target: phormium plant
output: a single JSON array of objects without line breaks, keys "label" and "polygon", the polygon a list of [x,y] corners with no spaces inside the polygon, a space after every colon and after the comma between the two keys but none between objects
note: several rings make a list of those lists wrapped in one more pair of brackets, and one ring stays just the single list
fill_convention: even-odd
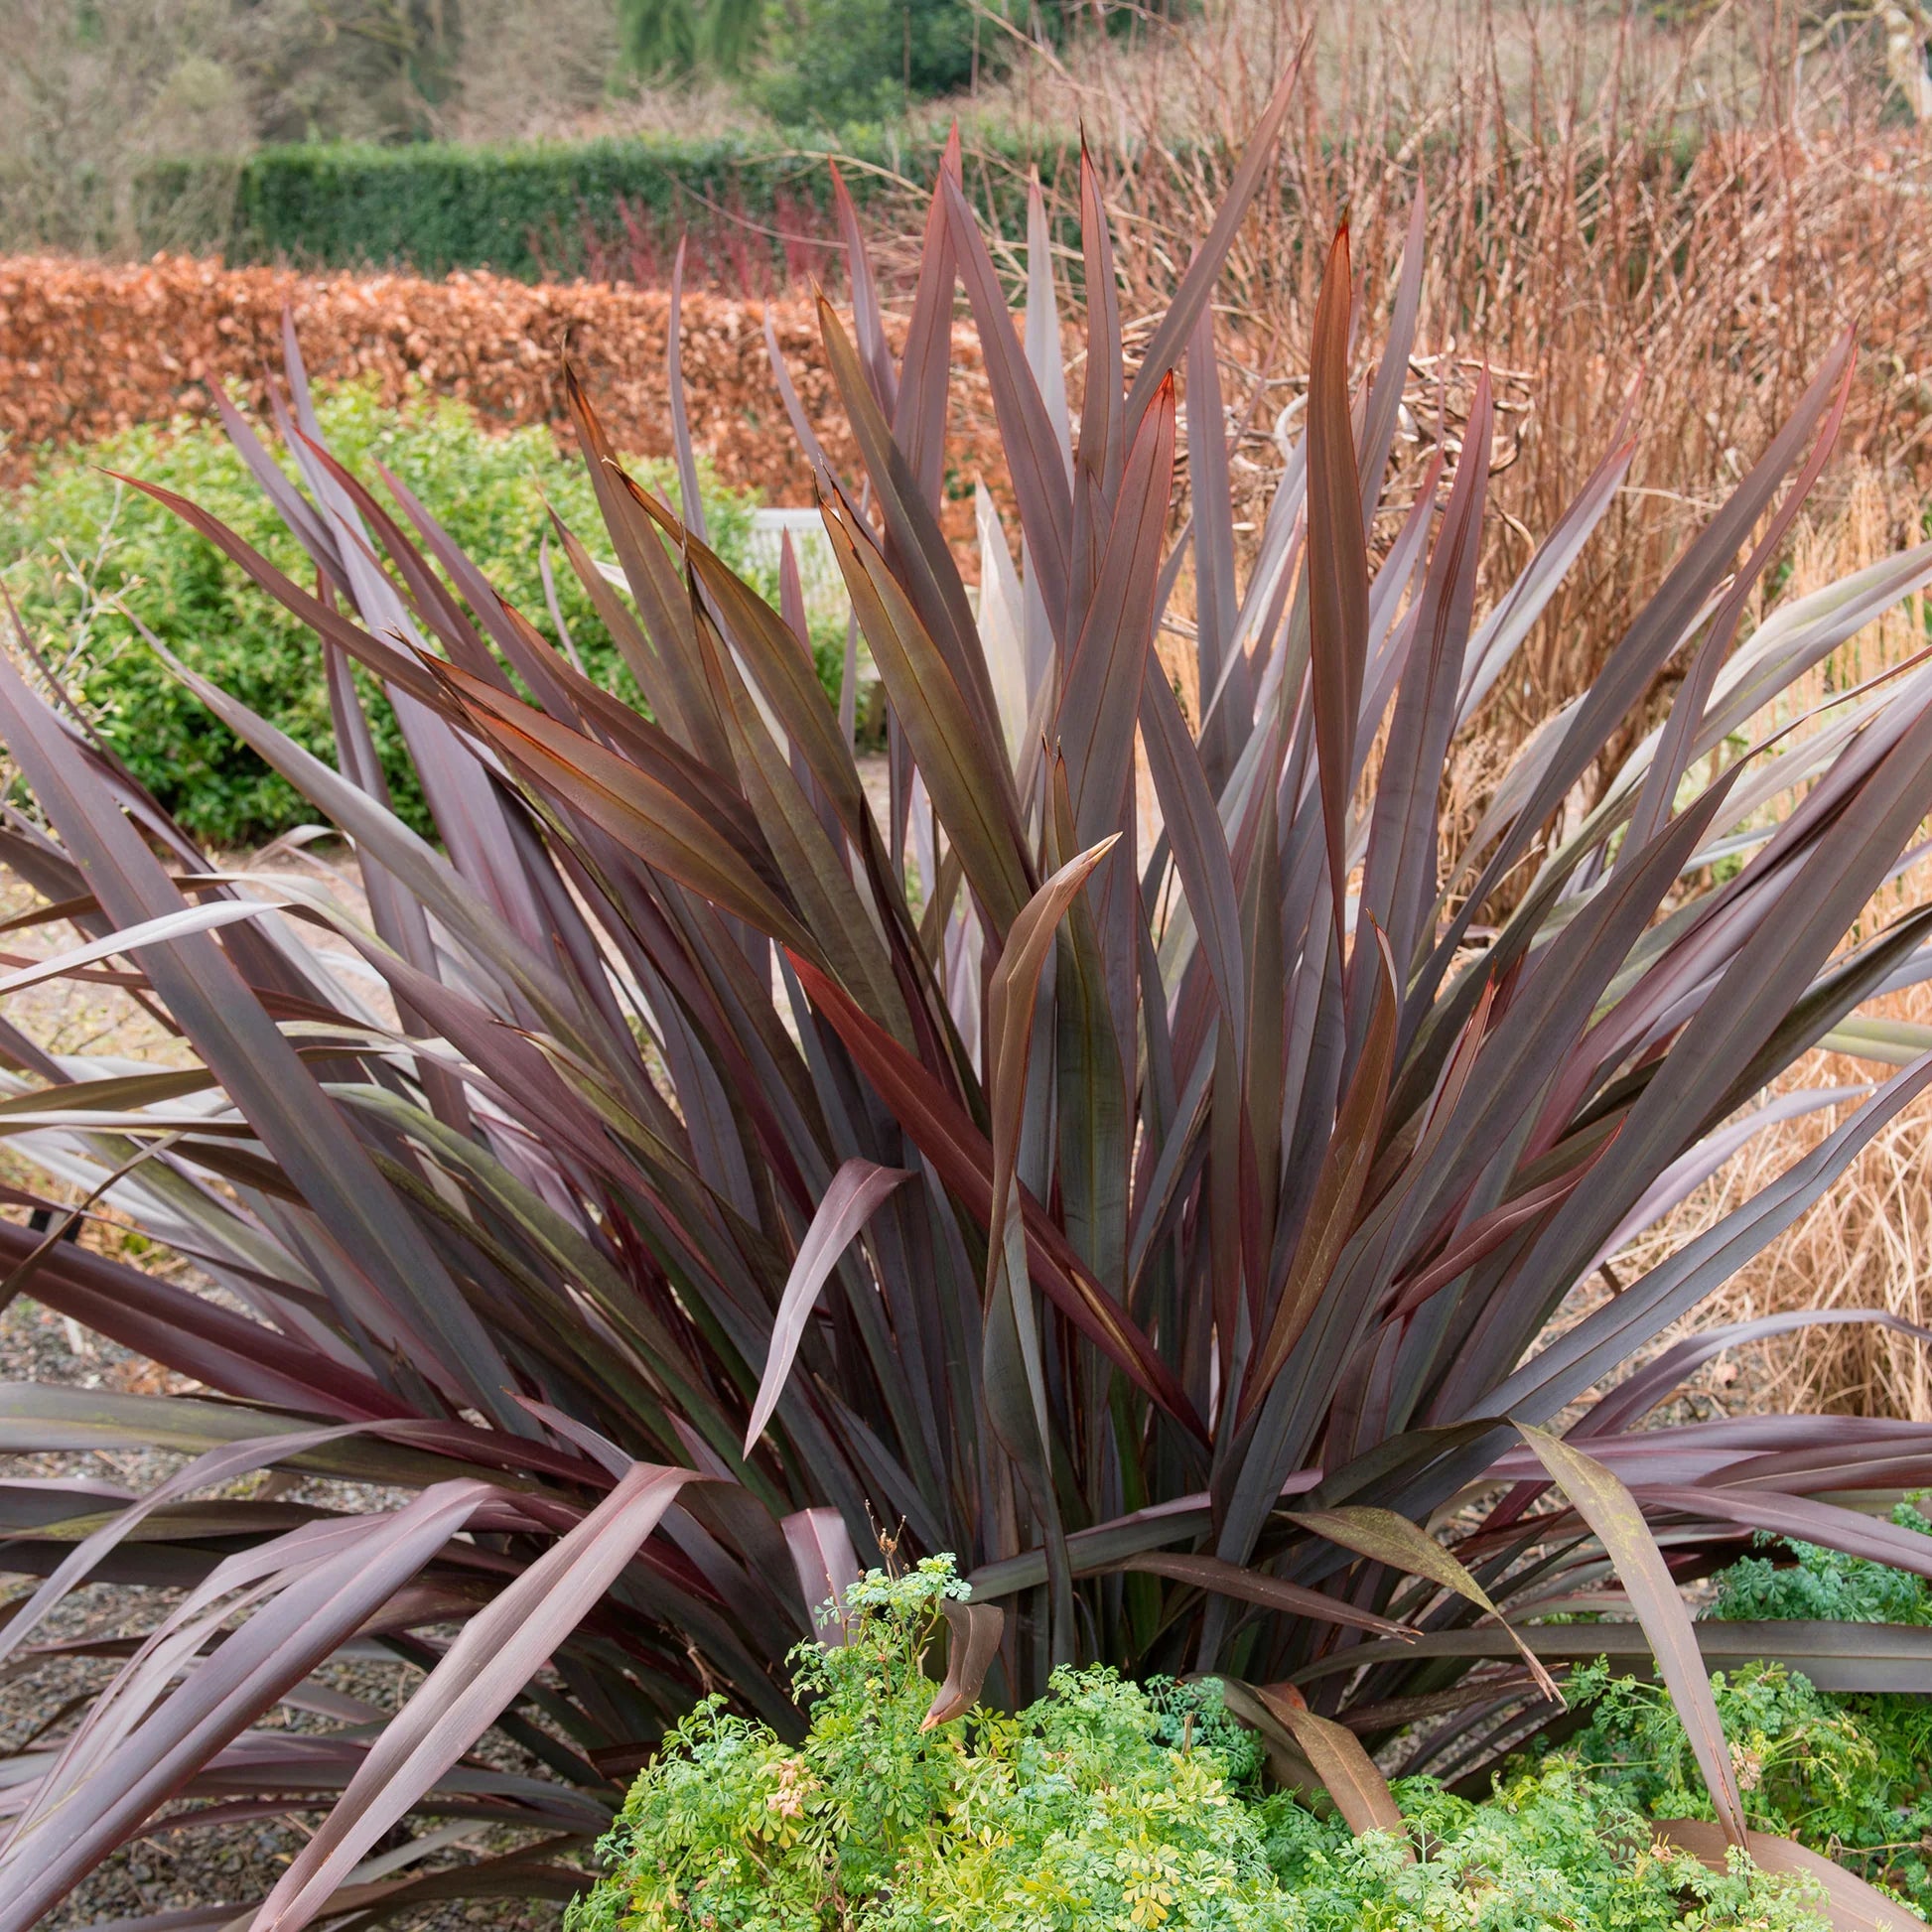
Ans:
[{"label": "phormium plant", "polygon": [[[40,972],[111,957],[193,1058],[161,1070],[55,1060],[11,1030],[13,1144],[196,1263],[218,1300],[29,1229],[0,1225],[11,1286],[205,1385],[194,1399],[20,1386],[0,1394],[11,1449],[163,1444],[195,1457],[139,1499],[23,1480],[1,1494],[11,1566],[48,1579],[0,1629],[0,1660],[29,1656],[55,1600],[88,1575],[147,1578],[182,1591],[74,1727],[16,1756],[1,1787],[0,1927],[25,1928],[171,1800],[207,1797],[206,1819],[334,1806],[253,1920],[283,1929],[462,1887],[571,1889],[558,1856],[601,1831],[653,1742],[706,1692],[795,1737],[783,1661],[881,1522],[913,1554],[955,1553],[972,1586],[941,1710],[1034,1700],[1063,1664],[1223,1674],[1288,1777],[1317,1777],[1365,1824],[1389,1804],[1364,1748],[1432,1716],[1412,1768],[1459,1778],[1557,1711],[1547,1663],[1657,1657],[1717,1806],[1685,1842],[1717,1859],[1747,1830],[1703,1667],[1765,1655],[1835,1691],[1922,1685],[1932,1630],[1879,1624],[1690,1622],[1676,1589],[1763,1530],[1932,1574],[1928,1539],[1855,1507],[1928,1480],[1932,1429],[1833,1416],[1637,1427],[1728,1332],[1625,1370],[1655,1336],[1814,1200],[1864,1139],[1932,1082],[1932,1061],[1858,1006],[1927,969],[1932,907],[1863,925],[1932,806],[1932,667],[1846,693],[1813,730],[1738,745],[1790,680],[1932,572],[1924,547],[1741,627],[1758,579],[1826,459],[1853,374],[1848,341],[1578,698],[1525,748],[1466,840],[1438,817],[1448,753],[1611,502],[1631,450],[1620,442],[1495,609],[1474,611],[1492,412],[1487,392],[1370,569],[1422,284],[1411,248],[1381,360],[1351,398],[1349,244],[1337,236],[1313,336],[1306,427],[1245,569],[1234,534],[1209,296],[1288,107],[1284,83],[1213,225],[1130,370],[1098,194],[1088,176],[1077,439],[1039,218],[1022,340],[950,160],[933,201],[903,352],[892,351],[854,220],[852,321],[822,320],[864,475],[820,474],[824,517],[889,705],[890,803],[876,814],[787,594],[772,610],[614,461],[586,398],[576,420],[607,530],[558,535],[648,703],[645,717],[585,678],[505,605],[395,479],[356,480],[323,449],[292,360],[302,494],[239,425],[241,446],[315,567],[312,591],[179,498],[173,505],[316,629],[337,703],[338,765],[318,761],[205,681],[194,688],[351,842],[367,923],[318,890],[216,873],[110,756],[0,664],[0,729],[34,802],[4,826],[5,861],[88,940]],[[1909,1062],[1813,1153],[1703,1235],[1584,1311],[1574,1292],[1784,1101],[1741,1113],[1810,1046],[1849,1037]],[[955,284],[977,320],[1024,536],[1025,580],[993,545],[976,612],[937,526]],[[468,1874],[352,1876],[390,1827],[419,1812],[484,1816],[544,1835]],[[349,665],[381,680],[441,836],[428,844],[386,809]],[[336,1705],[310,1674],[351,1641],[435,1665],[389,1723]],[[1152,644],[1184,553],[1193,561],[1200,715],[1185,718]],[[270,1465],[384,1485],[359,1515],[235,1496],[233,1479]],[[1674,659],[1676,702],[1587,811],[1580,785]],[[388,985],[392,1007],[289,937],[285,916],[322,922]],[[533,1781],[465,1757],[494,1723],[551,1771]],[[1637,1622],[1536,1622],[1615,1581]],[[1186,383],[1191,526],[1172,532],[1178,373]],[[291,1698],[339,1720],[294,1731],[262,1721]],[[680,383],[672,382],[686,505],[698,503]]]}]

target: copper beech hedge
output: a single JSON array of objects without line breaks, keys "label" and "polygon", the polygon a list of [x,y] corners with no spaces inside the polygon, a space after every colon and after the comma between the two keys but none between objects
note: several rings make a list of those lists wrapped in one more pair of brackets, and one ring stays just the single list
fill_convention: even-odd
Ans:
[{"label": "copper beech hedge", "polygon": [[[136,266],[43,257],[0,257],[0,483],[22,481],[43,445],[84,443],[138,423],[209,408],[209,385],[238,380],[252,406],[264,402],[269,370],[280,367],[282,314],[291,313],[312,373],[323,381],[370,375],[393,403],[417,380],[507,424],[567,424],[562,352],[568,347],[620,448],[642,455],[670,456],[665,341],[670,299],[664,291],[584,283],[529,285],[482,272],[431,280],[402,274],[313,275],[164,256]],[[762,336],[766,303],[688,291],[683,298],[683,369],[695,441],[726,483],[758,489],[772,503],[811,501],[810,471],[786,422]],[[965,326],[956,330],[948,523],[971,532],[971,482],[1004,474],[975,337]],[[803,405],[836,469],[849,467],[855,455],[843,415],[834,404],[809,293],[770,303],[771,321]]]}]

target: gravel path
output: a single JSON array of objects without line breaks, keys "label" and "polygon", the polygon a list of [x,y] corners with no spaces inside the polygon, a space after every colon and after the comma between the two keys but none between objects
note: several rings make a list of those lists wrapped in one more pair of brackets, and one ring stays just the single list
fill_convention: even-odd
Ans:
[{"label": "gravel path", "polygon": [[[103,1920],[219,1903],[251,1904],[267,1890],[306,1839],[321,1813],[201,1830],[157,1829],[129,1845],[92,1873],[43,1922],[49,1932],[73,1932]],[[39,1381],[152,1394],[171,1386],[151,1365],[22,1297],[0,1314],[0,1381]],[[17,1750],[52,1725],[51,1737],[63,1734],[72,1703],[105,1685],[114,1666],[99,1660],[52,1657],[0,1681],[0,1746]],[[174,1599],[172,1592],[99,1583],[77,1591],[59,1607],[38,1636],[49,1644],[140,1634]],[[181,1465],[183,1457],[152,1452],[108,1451],[8,1457],[8,1476],[82,1475],[140,1492],[150,1489]],[[459,1927],[494,1928],[494,1932],[550,1932],[562,1915],[556,1905],[483,1900],[439,1905],[389,1921],[403,1932],[456,1932]],[[329,1666],[318,1676],[331,1687],[384,1708],[397,1706],[422,1674],[400,1661],[357,1660]],[[315,1481],[276,1491],[287,1500],[340,1508],[352,1502],[349,1485]],[[486,1742],[480,1755],[502,1768],[539,1773],[539,1768],[514,1747]],[[507,1849],[513,1838],[479,1826],[466,1849]],[[284,1712],[278,1721],[293,1728],[323,1727],[315,1718]],[[456,1862],[459,1847],[423,1866]],[[364,1489],[354,1498],[365,1508],[373,1499]],[[383,1850],[403,1842],[393,1833]]]}]

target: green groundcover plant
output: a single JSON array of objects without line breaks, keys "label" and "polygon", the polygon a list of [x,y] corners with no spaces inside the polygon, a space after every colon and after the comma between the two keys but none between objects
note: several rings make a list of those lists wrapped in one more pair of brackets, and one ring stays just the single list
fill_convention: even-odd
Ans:
[{"label": "green groundcover plant", "polygon": [[[322,650],[312,630],[171,512],[116,479],[130,473],[194,497],[286,571],[303,570],[303,551],[219,423],[187,417],[165,425],[140,425],[95,445],[49,458],[32,482],[0,498],[0,550],[7,582],[32,629],[60,641],[70,688],[132,772],[195,838],[224,849],[258,843],[315,818],[313,806],[232,733],[209,730],[207,709],[144,641],[134,620],[193,670],[215,680],[314,756],[330,757],[336,742]],[[547,598],[540,555],[548,505],[575,528],[595,517],[592,482],[541,427],[495,431],[463,402],[421,395],[387,410],[369,382],[318,387],[315,415],[328,446],[358,471],[379,463],[410,488],[501,595],[555,642],[559,616],[590,675],[635,701],[635,688],[582,585],[559,557]],[[370,706],[370,731],[396,813],[417,831],[433,825],[394,715],[380,703]],[[702,478],[709,520],[721,553],[748,571],[751,499]],[[645,486],[676,488],[670,465],[633,464]]]},{"label": "green groundcover plant", "polygon": [[[1834,1697],[1816,1689],[1801,1672],[1767,1663],[1746,1665],[1713,1680],[1747,1816],[1756,1828],[1790,1835],[1902,1893],[1923,1916],[1932,1916],[1932,1698],[1895,1692]],[[1918,1626],[1932,1624],[1932,1591],[1919,1576],[1799,1542],[1780,1555],[1748,1556],[1719,1576],[1709,1617],[1752,1621],[1819,1618]],[[1591,1723],[1571,1747],[1593,1779],[1606,1780],[1651,1816],[1712,1815],[1682,1724],[1658,1688],[1611,1675],[1599,1664],[1573,1676],[1567,1688],[1574,1702],[1591,1709]],[[1893,1510],[1893,1522],[1923,1535],[1932,1528],[1920,1509],[1904,1501]]]},{"label": "green groundcover plant", "polygon": [[1600,1776],[1587,1746],[1508,1769],[1480,1804],[1423,1777],[1396,1780],[1404,1827],[1356,1836],[1329,1806],[1318,1813],[1302,1793],[1263,1790],[1254,1733],[1229,1725],[1216,1680],[1133,1686],[1105,1667],[1056,1671],[1045,1697],[1013,1717],[983,1710],[944,1725],[925,1725],[935,1687],[920,1667],[941,1626],[936,1606],[957,1587],[943,1558],[900,1576],[875,1571],[846,1591],[841,1645],[794,1652],[798,1691],[812,1713],[805,1738],[787,1740],[709,1698],[669,1734],[602,1848],[608,1874],[566,1917],[568,1932],[672,1932],[699,1926],[739,1932],[1051,1932],[1254,1928],[1256,1932],[1422,1932],[1422,1928],[1534,1928],[1817,1927],[1822,1896],[1805,1877],[1766,1874],[1743,1863],[1722,1874],[1652,1839],[1646,1795]]},{"label": "green groundcover plant", "polygon": [[[44,1174],[0,1228],[9,1285],[200,1385],[173,1397],[37,1385],[0,1388],[0,1448],[166,1448],[184,1459],[144,1493],[23,1475],[0,1489],[5,1564],[40,1581],[0,1626],[0,1668],[64,1648],[50,1615],[91,1576],[167,1587],[99,1697],[0,1762],[0,1932],[23,1932],[177,1800],[171,1830],[280,1808],[314,1819],[269,1895],[217,1902],[261,1932],[397,1912],[469,1889],[568,1897],[633,1773],[705,1694],[795,1747],[808,1731],[785,1662],[886,1522],[908,1560],[957,1553],[945,1709],[1030,1710],[1076,1670],[1219,1679],[1285,1787],[1325,1790],[1352,1834],[1411,1831],[1374,1753],[1454,1790],[1561,1723],[1555,1672],[1598,1657],[1667,1685],[1714,1814],[1648,1822],[1709,1867],[1807,1872],[1840,1926],[1918,1925],[1850,1870],[1749,1823],[1709,1673],[1779,1662],[1830,1695],[1923,1689],[1932,1626],[1806,1618],[1693,1619],[1682,1591],[1761,1532],[1932,1576],[1932,1539],[1884,1512],[1932,1476],[1932,1426],[1828,1414],[1648,1424],[1704,1359],[1794,1321],[1900,1319],[1848,1307],[1655,1341],[1828,1189],[1867,1139],[1932,1084],[1932,1037],[1867,1006],[1932,972],[1932,908],[1888,901],[1932,812],[1932,666],[1913,658],[1794,719],[1791,685],[1932,572],[1932,546],[1763,610],[1755,591],[1829,457],[1856,367],[1847,337],[1576,698],[1519,751],[1474,823],[1443,807],[1457,743],[1552,604],[1625,478],[1635,415],[1498,601],[1477,605],[1495,405],[1480,381],[1457,439],[1395,476],[1424,289],[1422,196],[1386,313],[1335,235],[1273,504],[1239,543],[1212,296],[1293,97],[1286,77],[1163,315],[1124,324],[1097,178],[1083,175],[1084,341],[1064,363],[1053,250],[1035,198],[1019,318],[947,153],[898,353],[849,206],[851,321],[821,304],[826,362],[856,458],[842,475],[795,411],[830,543],[884,689],[886,783],[869,791],[853,750],[852,678],[828,701],[795,580],[769,602],[711,543],[672,338],[671,436],[688,523],[622,467],[580,388],[571,407],[602,529],[552,531],[643,701],[585,675],[400,486],[332,458],[290,353],[302,490],[238,423],[244,457],[304,553],[290,573],[186,495],[145,485],[317,633],[336,738],[324,759],[185,664],[187,686],[342,832],[359,898],[302,879],[221,871],[57,692],[0,658],[0,729],[17,780],[0,847],[38,921],[81,936],[28,975],[103,972],[177,1035],[158,1061],[52,1056],[8,1027],[0,1131]],[[1019,524],[987,523],[976,601],[940,531],[955,300],[973,308]],[[1690,1241],[1599,1288],[1602,1268],[1767,1123],[1830,1101],[1834,1131]],[[199,1272],[162,1281],[58,1237],[103,1202]],[[315,1675],[374,1646],[427,1672],[387,1720]],[[436,840],[388,808],[369,716],[386,708],[410,751]],[[499,1827],[504,1849],[448,1872],[412,1821],[456,1816]],[[1820,1043],[1864,1055],[1868,1087],[1779,1092],[1780,1075]],[[1153,648],[1181,571],[1192,573],[1190,708]],[[243,1481],[265,1467],[337,1478],[328,1508]],[[491,1727],[528,1753],[524,1770],[474,1749]]]}]

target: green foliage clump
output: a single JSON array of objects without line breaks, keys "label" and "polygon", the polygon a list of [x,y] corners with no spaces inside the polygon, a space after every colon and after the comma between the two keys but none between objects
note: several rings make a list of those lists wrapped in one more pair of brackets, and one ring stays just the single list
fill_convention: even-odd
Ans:
[{"label": "green foliage clump", "polygon": [[[1748,1821],[1756,1828],[1795,1838],[1907,1897],[1923,1916],[1932,1913],[1932,1700],[1909,1694],[1829,1695],[1781,1664],[1759,1663],[1713,1679]],[[1710,1615],[1722,1620],[1825,1620],[1932,1625],[1932,1587],[1909,1572],[1806,1544],[1790,1543],[1791,1563],[1747,1556],[1720,1576]],[[1571,1701],[1592,1709],[1592,1722],[1574,1746],[1585,1765],[1653,1817],[1714,1815],[1682,1725],[1660,1688],[1612,1678],[1600,1662],[1571,1679]],[[1892,1518],[1900,1526],[1932,1534],[1932,1522],[1910,1503],[1900,1503]]]},{"label": "green foliage clump", "polygon": [[1140,1687],[1154,1717],[1154,1739],[1166,1748],[1184,1752],[1197,1748],[1211,1749],[1219,1755],[1230,1787],[1252,1793],[1259,1788],[1266,1757],[1259,1734],[1244,1725],[1228,1711],[1217,1679],[1177,1679],[1157,1674]]},{"label": "green foliage clump", "polygon": [[[1709,1614],[1723,1620],[1822,1620],[1932,1625],[1932,1584],[1906,1571],[1800,1542],[1781,1545],[1796,1561],[1781,1564],[1758,1556],[1741,1559],[1719,1577],[1717,1597]],[[1911,1502],[1900,1502],[1892,1511],[1894,1524],[1932,1536],[1932,1521]]]},{"label": "green foliage clump", "polygon": [[1656,1843],[1628,1797],[1597,1779],[1570,1753],[1555,1753],[1499,1782],[1481,1803],[1457,1797],[1428,1778],[1397,1779],[1392,1792],[1410,1826],[1415,1862],[1405,1861],[1402,1841],[1381,1832],[1355,1839],[1281,1793],[1263,1804],[1270,1866],[1298,1904],[1309,1932],[1650,1932],[1650,1928],[1816,1927],[1816,1897],[1811,1888],[1756,1871],[1740,1860],[1723,1876]]},{"label": "green foliage clump", "polygon": [[784,125],[890,122],[915,100],[958,89],[972,80],[977,49],[991,61],[1004,53],[1008,37],[995,21],[980,22],[973,7],[958,0],[793,0],[773,19],[769,65],[757,85],[760,104]]},{"label": "green foliage clump", "polygon": [[[1922,1914],[1932,1914],[1932,1875],[1925,1849],[1932,1840],[1932,1703],[1909,1695],[1835,1697],[1819,1692],[1804,1676],[1775,1663],[1758,1663],[1712,1679],[1749,1824],[1757,1829],[1797,1839],[1901,1893]],[[1587,1770],[1650,1817],[1714,1817],[1683,1726],[1663,1690],[1627,1679],[1612,1680],[1601,1663],[1572,1677],[1572,1701],[1594,1706],[1591,1725],[1576,1741],[1575,1752]]]},{"label": "green foliage clump", "polygon": [[618,16],[624,59],[637,72],[653,77],[688,74],[703,66],[731,74],[739,71],[756,49],[763,24],[761,0],[618,0]]},{"label": "green foliage clump", "polygon": [[792,1659],[811,1727],[795,1745],[707,1698],[668,1737],[602,1848],[610,1875],[570,1912],[568,1932],[662,1932],[698,1926],[729,1932],[1074,1932],[1074,1928],[1166,1928],[1178,1932],[1526,1932],[1550,1926],[1620,1932],[1723,1925],[1814,1932],[1810,1886],[1740,1868],[1724,1875],[1654,1846],[1629,1798],[1556,1755],[1475,1805],[1421,1779],[1396,1786],[1414,1833],[1358,1837],[1285,1793],[1256,1796],[1256,1741],[1229,1719],[1214,1682],[1130,1684],[1107,1668],[1056,1671],[1049,1695],[1013,1718],[978,1709],[956,1725],[920,1730],[934,1688],[924,1671],[943,1596],[964,1593],[943,1557],[897,1578],[876,1571],[847,1593],[842,1647],[801,1646]]},{"label": "green foliage clump", "polygon": [[[228,525],[299,582],[312,581],[312,566],[218,425],[188,419],[133,428],[89,449],[58,458],[0,507],[0,556],[30,631],[65,651],[71,684],[121,758],[193,835],[220,847],[255,843],[315,817],[292,786],[211,719],[141,637],[116,598],[171,650],[318,756],[334,761],[335,737],[318,642],[312,632],[172,512],[104,473],[117,471],[179,491]],[[316,406],[326,442],[355,472],[371,479],[377,461],[405,482],[505,600],[550,634],[539,557],[547,501],[597,554],[602,526],[587,470],[540,426],[498,434],[462,402],[419,395],[398,411],[384,408],[368,384],[319,391]],[[627,673],[570,567],[553,544],[553,578],[564,622],[591,675],[637,701]],[[389,707],[369,704],[370,724],[398,813],[419,831],[430,829],[420,789]],[[752,499],[706,483],[706,508],[715,547],[746,571]],[[639,478],[676,498],[675,475],[667,465],[639,463]]]}]

